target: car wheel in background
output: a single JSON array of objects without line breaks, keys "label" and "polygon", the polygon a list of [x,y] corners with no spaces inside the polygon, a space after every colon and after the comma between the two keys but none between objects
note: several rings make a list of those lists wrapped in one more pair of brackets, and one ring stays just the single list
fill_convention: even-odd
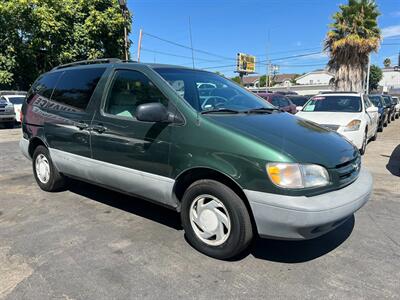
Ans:
[{"label": "car wheel in background", "polygon": [[367,144],[367,132],[365,132],[362,145],[361,149],[359,149],[360,154],[363,155],[365,153]]},{"label": "car wheel in background", "polygon": [[376,141],[378,134],[378,128],[377,128],[374,135],[371,139],[371,141]]},{"label": "car wheel in background", "polygon": [[5,128],[10,129],[14,128],[14,122],[9,122],[5,123]]},{"label": "car wheel in background", "polygon": [[65,187],[66,181],[65,177],[61,174],[57,170],[52,162],[49,152],[47,148],[43,146],[38,146],[35,150],[33,156],[32,163],[34,176],[38,185],[42,190],[50,192],[54,192],[62,190]]},{"label": "car wheel in background", "polygon": [[250,243],[253,237],[253,232],[252,225],[248,211],[242,199],[231,189],[227,186],[219,182],[212,180],[199,180],[192,184],[186,191],[182,200],[181,220],[187,239],[191,245],[199,251],[209,256],[219,259],[229,259],[241,253]]}]

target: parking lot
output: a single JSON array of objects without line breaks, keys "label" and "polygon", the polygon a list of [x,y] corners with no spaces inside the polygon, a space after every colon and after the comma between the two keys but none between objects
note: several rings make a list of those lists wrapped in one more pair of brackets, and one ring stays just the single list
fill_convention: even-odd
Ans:
[{"label": "parking lot", "polygon": [[0,152],[1,162],[0,185],[0,298],[13,299],[79,299],[182,298],[273,298],[277,297],[298,298],[399,298],[400,285],[400,121],[395,121],[379,135],[377,141],[369,144],[363,163],[373,174],[375,180],[373,197],[354,217],[333,232],[314,240],[299,242],[257,240],[246,254],[233,261],[219,261],[200,254],[185,242],[178,215],[172,211],[141,200],[103,189],[89,184],[72,181],[69,190],[58,193],[46,193],[39,189],[32,176],[31,163],[23,157],[18,148],[20,129],[0,129]]}]

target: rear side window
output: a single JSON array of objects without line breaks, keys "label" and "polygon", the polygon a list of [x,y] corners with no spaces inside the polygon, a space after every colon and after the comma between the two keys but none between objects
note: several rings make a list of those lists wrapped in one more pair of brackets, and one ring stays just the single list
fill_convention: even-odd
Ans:
[{"label": "rear side window", "polygon": [[54,72],[56,73],[51,73],[43,75],[34,83],[29,92],[27,96],[27,102],[29,103],[36,94],[37,94],[43,97],[50,99],[51,96],[57,82],[61,74],[61,72]]},{"label": "rear side window", "polygon": [[88,69],[82,69],[68,70],[64,72],[59,80],[55,89],[53,93],[52,100],[81,110],[85,110],[96,87],[99,81],[105,70],[105,68],[92,68]]}]

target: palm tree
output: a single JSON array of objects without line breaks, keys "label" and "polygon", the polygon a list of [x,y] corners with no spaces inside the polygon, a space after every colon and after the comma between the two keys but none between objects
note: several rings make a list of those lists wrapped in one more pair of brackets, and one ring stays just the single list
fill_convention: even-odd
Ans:
[{"label": "palm tree", "polygon": [[352,91],[363,92],[363,82],[366,76],[369,54],[373,51],[377,51],[379,47],[381,38],[380,30],[377,23],[377,18],[380,14],[374,0],[349,0],[348,5],[340,5],[340,11],[333,15],[334,22],[330,26],[330,30],[327,34],[325,42],[325,50],[329,52],[330,58],[328,65],[331,71],[335,73],[335,84],[336,90],[343,91]]}]

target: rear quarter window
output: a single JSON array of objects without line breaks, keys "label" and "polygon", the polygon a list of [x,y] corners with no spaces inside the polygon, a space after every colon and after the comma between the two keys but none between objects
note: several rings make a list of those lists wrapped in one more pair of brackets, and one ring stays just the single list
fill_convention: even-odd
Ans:
[{"label": "rear quarter window", "polygon": [[88,69],[80,69],[68,70],[64,71],[60,78],[54,91],[52,96],[52,100],[62,104],[70,106],[76,108],[80,110],[85,110],[98,83],[100,79],[105,71],[105,68],[90,68]]},{"label": "rear quarter window", "polygon": [[50,99],[56,84],[62,72],[53,72],[55,73],[51,73],[45,74],[39,77],[37,81],[33,84],[27,95],[27,102],[29,103],[35,95],[39,95],[46,98]]}]

